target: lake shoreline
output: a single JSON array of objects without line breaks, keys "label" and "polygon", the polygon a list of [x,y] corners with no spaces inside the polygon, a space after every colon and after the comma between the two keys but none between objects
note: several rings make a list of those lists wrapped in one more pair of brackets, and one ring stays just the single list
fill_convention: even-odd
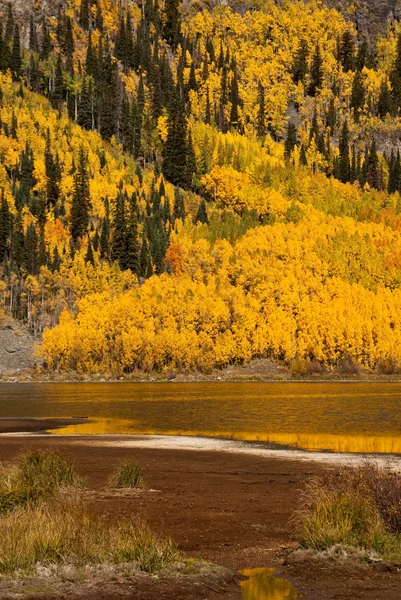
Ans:
[{"label": "lake shoreline", "polygon": [[[298,552],[290,519],[299,505],[300,495],[311,478],[322,475],[335,465],[287,459],[278,456],[216,451],[212,447],[174,448],[161,447],[127,446],[127,439],[113,440],[92,436],[83,437],[48,435],[0,435],[0,461],[13,460],[25,447],[57,449],[74,459],[78,472],[87,478],[86,498],[94,512],[112,520],[133,513],[146,520],[155,531],[173,538],[186,556],[201,557],[237,573],[242,568],[274,567],[278,577],[286,578],[310,600],[334,600],[339,597],[349,600],[359,597],[369,600],[380,598],[399,600],[399,574],[384,565],[369,565],[346,561],[327,561],[322,557]],[[72,586],[69,595],[72,599],[102,600],[140,597],[147,600],[176,598],[190,600],[242,600],[239,579],[223,584],[210,585],[213,589],[206,588],[196,580],[189,587],[181,580],[164,582],[154,578],[141,581],[135,579],[112,587],[86,589],[83,597],[77,586]],[[146,488],[140,492],[105,491],[103,485],[118,462],[133,457],[143,468]],[[143,437],[136,442],[144,444],[148,440]],[[50,594],[46,597],[52,599],[58,596]]]}]

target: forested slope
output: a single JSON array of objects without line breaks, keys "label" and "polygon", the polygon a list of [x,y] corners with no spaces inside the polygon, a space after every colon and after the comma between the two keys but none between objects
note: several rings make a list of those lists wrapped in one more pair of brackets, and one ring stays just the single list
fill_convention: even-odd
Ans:
[{"label": "forested slope", "polygon": [[372,368],[384,361],[396,365],[401,358],[401,167],[399,134],[401,99],[401,26],[395,21],[373,44],[338,12],[314,2],[264,2],[244,12],[223,5],[210,10],[172,0],[130,4],[101,0],[69,1],[60,12],[36,7],[29,18],[7,6],[0,38],[0,256],[3,311],[23,321],[43,343],[42,354],[49,368],[118,373],[157,369],[209,370],[262,357],[291,361],[301,359],[331,366],[348,359]]}]

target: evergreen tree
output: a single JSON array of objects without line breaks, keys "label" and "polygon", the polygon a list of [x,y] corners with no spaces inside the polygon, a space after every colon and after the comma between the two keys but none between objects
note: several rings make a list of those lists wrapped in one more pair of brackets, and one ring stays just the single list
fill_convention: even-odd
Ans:
[{"label": "evergreen tree", "polygon": [[185,218],[185,212],[184,199],[183,195],[179,189],[179,188],[175,187],[174,192],[174,201],[173,216],[173,220],[181,219],[183,222]]},{"label": "evergreen tree", "polygon": [[317,44],[315,50],[314,56],[313,56],[310,74],[310,81],[308,89],[308,94],[314,98],[318,92],[321,88],[323,83],[323,60],[322,58],[319,44]]},{"label": "evergreen tree", "polygon": [[102,258],[108,258],[110,253],[110,226],[109,209],[109,205],[106,197],[105,206],[105,216],[103,220],[102,225],[100,239],[100,254]]},{"label": "evergreen tree", "polygon": [[111,235],[111,256],[112,260],[117,261],[123,269],[125,262],[126,246],[125,242],[126,238],[126,226],[125,203],[128,200],[120,185],[120,188],[115,203]]},{"label": "evergreen tree", "polygon": [[39,47],[35,23],[32,14],[30,18],[29,40],[29,48],[32,52],[39,53]]},{"label": "evergreen tree", "polygon": [[88,31],[89,29],[89,0],[81,0],[80,13],[79,20],[80,24],[84,30]]},{"label": "evergreen tree", "polygon": [[292,70],[292,75],[294,83],[297,84],[300,82],[304,83],[308,72],[309,48],[306,39],[301,39],[300,43],[295,55]]},{"label": "evergreen tree", "polygon": [[264,137],[266,134],[266,118],[265,95],[265,90],[263,86],[259,80],[258,85],[258,108],[257,129],[257,133],[258,137]]},{"label": "evergreen tree", "polygon": [[89,178],[87,162],[87,157],[83,148],[81,148],[79,153],[78,164],[74,170],[74,181],[70,219],[70,229],[72,239],[75,243],[86,233],[89,223],[91,204],[89,185]]},{"label": "evergreen tree", "polygon": [[22,74],[22,67],[21,50],[19,29],[17,25],[14,28],[14,32],[12,48],[11,56],[10,61],[10,68],[14,82],[15,81],[19,80]]},{"label": "evergreen tree", "polygon": [[8,44],[12,41],[14,33],[14,17],[12,7],[12,3],[10,2],[9,1],[8,6],[7,17],[5,33],[5,42]]},{"label": "evergreen tree", "polygon": [[381,189],[381,177],[379,160],[377,152],[377,148],[375,138],[373,138],[369,153],[368,154],[366,170],[366,181],[372,188]]},{"label": "evergreen tree", "polygon": [[209,221],[207,213],[207,209],[206,204],[204,199],[203,198],[199,206],[196,216],[194,220],[194,224],[200,223],[203,224],[207,224],[210,222]]},{"label": "evergreen tree", "polygon": [[129,212],[127,222],[125,242],[125,255],[124,268],[129,269],[134,273],[138,274],[139,272],[140,249],[138,239],[138,209],[136,196],[134,193],[130,201]]},{"label": "evergreen tree", "polygon": [[50,132],[48,129],[47,135],[44,159],[45,163],[46,185],[46,189],[47,207],[55,206],[59,198],[60,190],[61,172],[57,160],[55,160],[51,151],[50,136]]},{"label": "evergreen tree", "polygon": [[392,89],[392,96],[394,111],[396,115],[401,106],[401,33],[400,33],[397,40],[397,49],[396,56],[392,70],[390,76],[391,85]]},{"label": "evergreen tree", "polygon": [[239,124],[239,112],[240,100],[236,67],[234,67],[234,71],[232,80],[231,84],[230,99],[231,104],[230,117],[230,127],[238,128]]},{"label": "evergreen tree", "polygon": [[89,235],[88,237],[88,242],[87,251],[85,257],[85,263],[88,263],[95,267],[95,263],[93,249],[91,239]]},{"label": "evergreen tree", "polygon": [[295,147],[297,144],[297,134],[295,125],[293,122],[289,121],[287,129],[287,134],[285,142],[285,146],[284,155],[287,162],[290,159]]},{"label": "evergreen tree", "polygon": [[338,179],[344,183],[349,182],[351,173],[350,164],[349,134],[349,130],[347,121],[345,121],[343,126],[339,144],[339,154],[338,175]]},{"label": "evergreen tree", "polygon": [[162,171],[165,178],[175,185],[185,186],[187,182],[187,120],[184,107],[180,99],[180,94],[179,89],[175,88],[172,93],[170,105],[168,111],[168,120],[167,124],[168,128],[167,138],[163,150],[163,164]]},{"label": "evergreen tree", "polygon": [[379,116],[383,119],[389,114],[391,113],[392,105],[391,92],[388,83],[388,79],[383,79],[382,84],[381,82],[380,92],[377,111]]},{"label": "evergreen tree", "polygon": [[38,259],[39,257],[38,249],[39,241],[35,226],[32,222],[31,222],[27,229],[24,239],[23,246],[22,263],[30,275],[36,275],[39,269]]},{"label": "evergreen tree", "polygon": [[164,18],[163,37],[172,47],[176,47],[180,41],[181,37],[181,21],[179,9],[179,0],[166,0],[164,6]]},{"label": "evergreen tree", "polygon": [[44,17],[42,24],[42,43],[40,57],[43,60],[47,60],[47,59],[52,51],[52,44],[50,35],[45,18]]},{"label": "evergreen tree", "polygon": [[360,121],[359,120],[360,112],[364,107],[365,101],[365,88],[363,78],[361,71],[356,71],[353,81],[352,91],[351,98],[351,107],[354,111],[354,117],[356,122]]},{"label": "evergreen tree", "polygon": [[3,262],[5,260],[7,249],[8,251],[8,245],[10,233],[11,218],[7,202],[5,196],[4,192],[4,188],[1,189],[0,212],[0,262]]},{"label": "evergreen tree", "polygon": [[339,54],[339,59],[342,65],[345,72],[353,69],[355,60],[355,42],[352,33],[348,30],[346,30],[343,35],[341,40]]}]

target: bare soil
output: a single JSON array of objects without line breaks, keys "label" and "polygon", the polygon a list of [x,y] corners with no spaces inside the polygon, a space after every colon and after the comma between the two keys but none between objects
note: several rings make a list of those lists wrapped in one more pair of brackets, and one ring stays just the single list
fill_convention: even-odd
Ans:
[{"label": "bare soil", "polygon": [[[401,576],[396,567],[383,565],[367,565],[346,561],[341,562],[318,558],[306,553],[298,553],[290,519],[298,505],[300,495],[307,481],[332,466],[324,464],[258,455],[200,450],[133,447],[121,445],[104,444],[100,438],[41,436],[2,436],[0,440],[0,460],[8,460],[27,447],[57,448],[75,459],[79,471],[88,481],[87,499],[94,511],[111,519],[134,513],[147,521],[156,532],[172,537],[186,556],[200,557],[227,568],[234,573],[245,568],[276,567],[278,576],[286,578],[309,600],[399,600],[401,596]],[[53,588],[43,593],[28,586],[24,598],[61,598],[97,600],[128,598],[144,600],[241,599],[240,577],[212,581],[201,577],[163,576],[156,578],[142,575],[103,584],[100,588],[95,581],[82,585],[71,583],[63,591]],[[143,492],[108,490],[104,489],[107,479],[119,461],[132,456],[143,466],[147,487]],[[3,432],[7,426],[2,421]]]}]

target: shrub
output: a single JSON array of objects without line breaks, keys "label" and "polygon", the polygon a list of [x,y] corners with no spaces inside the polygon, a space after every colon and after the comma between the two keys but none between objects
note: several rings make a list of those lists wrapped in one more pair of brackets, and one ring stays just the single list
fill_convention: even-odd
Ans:
[{"label": "shrub", "polygon": [[318,550],[326,550],[338,544],[364,549],[371,549],[384,555],[396,552],[399,559],[401,552],[401,475],[379,467],[369,462],[356,469],[344,469],[310,483],[303,495],[301,507],[296,516],[298,535],[302,545]]},{"label": "shrub", "polygon": [[360,365],[354,361],[351,357],[346,357],[338,361],[337,366],[338,371],[343,374],[350,375],[359,375],[361,370]]},{"label": "shrub", "polygon": [[113,487],[122,488],[137,488],[143,486],[143,479],[141,467],[133,460],[125,460],[120,466],[112,475],[108,483]]},{"label": "shrub", "polygon": [[123,521],[110,525],[103,520],[88,513],[82,503],[53,501],[42,503],[36,506],[20,507],[7,515],[0,518],[0,573],[7,573],[19,570],[31,570],[39,563],[55,564],[67,562],[77,566],[91,564],[114,563],[135,563],[144,571],[153,572],[178,559],[179,555],[171,541],[159,538],[152,533],[146,525],[129,521]]},{"label": "shrub", "polygon": [[315,359],[311,360],[303,359],[299,358],[295,358],[291,364],[291,371],[293,375],[298,376],[304,376],[318,374],[322,374],[326,372],[326,368],[324,364],[319,361]]},{"label": "shrub", "polygon": [[379,360],[376,365],[377,371],[381,374],[389,375],[399,373],[400,371],[400,366],[397,360],[391,357],[387,357]]}]

